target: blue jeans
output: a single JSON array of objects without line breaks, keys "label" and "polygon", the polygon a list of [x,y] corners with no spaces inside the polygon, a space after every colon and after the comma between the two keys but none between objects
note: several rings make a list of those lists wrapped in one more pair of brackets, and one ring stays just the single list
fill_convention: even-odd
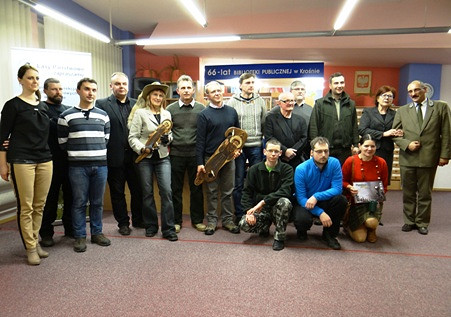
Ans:
[{"label": "blue jeans", "polygon": [[138,164],[138,168],[142,191],[143,201],[143,221],[146,228],[154,232],[158,232],[158,217],[155,203],[153,187],[153,173],[155,173],[159,190],[161,201],[161,229],[163,236],[165,236],[171,233],[175,233],[174,220],[174,211],[172,199],[171,180],[171,166],[169,156],[158,160],[144,159]]},{"label": "blue jeans", "polygon": [[86,237],[86,212],[88,200],[90,202],[89,211],[91,235],[98,235],[102,233],[103,200],[107,178],[107,166],[85,166],[87,167],[69,166],[69,178],[71,183],[73,198],[72,213],[72,217],[74,236],[76,238]]},{"label": "blue jeans", "polygon": [[235,185],[233,193],[233,197],[235,209],[235,215],[237,219],[241,219],[244,213],[241,203],[242,192],[244,187],[244,182],[246,175],[246,160],[249,160],[249,167],[261,162],[263,157],[263,151],[261,146],[257,147],[243,147],[242,153],[239,157],[235,159]]}]

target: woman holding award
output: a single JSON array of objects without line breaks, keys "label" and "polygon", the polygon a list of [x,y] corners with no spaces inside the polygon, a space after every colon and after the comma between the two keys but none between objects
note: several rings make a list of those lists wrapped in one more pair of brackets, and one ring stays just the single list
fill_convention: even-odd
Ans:
[{"label": "woman holding award", "polygon": [[376,230],[382,214],[383,202],[385,198],[384,194],[387,190],[388,182],[388,168],[385,160],[380,157],[374,155],[376,151],[376,143],[372,135],[366,134],[359,141],[360,154],[354,155],[348,158],[342,166],[344,194],[347,196],[350,206],[348,213],[344,218],[344,226],[353,240],[357,242],[363,242],[367,241],[373,243],[377,241]]},{"label": "woman holding award", "polygon": [[[131,147],[137,154],[145,158],[136,161],[142,189],[143,203],[143,219],[146,230],[145,236],[152,237],[156,235],[158,231],[158,217],[155,203],[153,185],[153,174],[155,174],[159,190],[161,201],[161,229],[163,238],[176,242],[178,238],[175,232],[174,219],[174,212],[172,200],[171,179],[171,166],[169,156],[169,149],[168,145],[172,139],[172,132],[166,133],[164,128],[169,121],[164,120],[171,120],[171,114],[164,107],[166,96],[169,86],[155,82],[144,87],[135,105],[131,111],[128,120],[129,129],[130,129],[128,140]],[[149,144],[149,141],[156,136],[157,140]],[[148,138],[150,134],[153,138]]]}]

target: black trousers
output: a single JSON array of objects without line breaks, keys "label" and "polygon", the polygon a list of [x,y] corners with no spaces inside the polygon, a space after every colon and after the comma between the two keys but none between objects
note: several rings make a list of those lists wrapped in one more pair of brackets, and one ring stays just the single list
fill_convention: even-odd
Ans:
[{"label": "black trousers", "polygon": [[346,148],[341,147],[337,147],[335,148],[330,148],[330,156],[337,158],[340,162],[341,167],[349,156],[352,156],[352,149],[351,151],[350,147]]},{"label": "black trousers", "polygon": [[194,181],[196,177],[197,170],[196,157],[186,157],[170,155],[171,163],[171,182],[174,211],[174,223],[181,225],[182,223],[183,199],[182,195],[183,191],[185,172],[187,173],[190,190],[190,216],[192,224],[198,224],[203,222],[204,216],[204,203],[202,187],[194,185]]},{"label": "black trousers", "polygon": [[113,214],[118,224],[118,227],[130,225],[130,218],[128,215],[125,193],[125,183],[128,185],[131,197],[130,205],[132,221],[133,224],[142,224],[142,193],[138,176],[136,165],[134,162],[135,156],[131,150],[127,150],[125,153],[123,166],[116,167],[108,166],[108,176],[107,180],[109,185],[110,195],[113,210]]},{"label": "black trousers", "polygon": [[63,158],[62,159],[54,158],[53,163],[53,173],[50,187],[43,212],[42,224],[39,233],[41,237],[53,237],[54,233],[54,228],[52,223],[56,220],[60,190],[62,187],[63,197],[63,211],[62,218],[65,234],[69,236],[73,235],[72,219],[71,215],[72,203],[72,192],[68,174],[68,166],[67,159]]},{"label": "black trousers", "polygon": [[[328,214],[332,221],[331,227],[324,227],[322,232],[328,232],[333,237],[337,237],[339,232],[340,226],[340,222],[342,219],[347,206],[347,199],[342,195],[337,195],[329,200],[323,201],[318,201],[316,205],[325,211]],[[293,209],[294,219],[294,223],[297,230],[305,232],[310,229],[313,223],[313,214],[306,208],[296,204]]]}]

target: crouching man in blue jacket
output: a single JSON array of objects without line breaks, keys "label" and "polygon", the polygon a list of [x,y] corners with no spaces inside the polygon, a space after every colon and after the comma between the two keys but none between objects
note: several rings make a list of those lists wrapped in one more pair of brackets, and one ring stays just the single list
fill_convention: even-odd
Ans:
[{"label": "crouching man in blue jacket", "polygon": [[311,228],[314,216],[319,217],[323,227],[322,238],[328,247],[337,250],[342,249],[337,239],[340,227],[340,222],[345,212],[347,205],[347,200],[342,194],[342,175],[341,166],[339,160],[333,157],[329,157],[329,141],[323,137],[316,137],[311,142],[311,158],[296,167],[294,179],[295,193],[297,203],[294,207],[294,223],[297,230],[297,236],[302,241],[307,240],[307,231]]}]

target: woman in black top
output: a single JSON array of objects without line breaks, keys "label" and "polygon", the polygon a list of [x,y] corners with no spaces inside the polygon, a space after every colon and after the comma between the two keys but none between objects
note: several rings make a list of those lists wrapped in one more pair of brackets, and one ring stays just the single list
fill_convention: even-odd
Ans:
[{"label": "woman in black top", "polygon": [[372,136],[376,143],[376,155],[383,158],[386,162],[388,167],[389,177],[388,179],[390,184],[392,170],[394,146],[392,138],[403,135],[402,130],[392,129],[393,121],[396,111],[391,109],[394,99],[396,96],[396,89],[392,87],[384,85],[379,88],[375,97],[375,102],[376,106],[372,108],[367,108],[363,111],[358,128],[360,136],[368,134]]},{"label": "woman in black top", "polygon": [[[40,248],[38,241],[38,235],[42,220],[42,215],[52,176],[52,160],[50,151],[47,143],[50,123],[47,113],[48,107],[40,101],[39,82],[39,75],[37,70],[29,64],[25,64],[18,70],[18,80],[22,88],[22,94],[6,102],[1,112],[0,131],[0,175],[3,180],[8,181],[10,173],[17,199],[18,223],[22,240],[27,251],[29,265],[40,265],[40,258],[48,257],[48,253]],[[9,139],[9,148],[4,148],[4,142]]]}]

